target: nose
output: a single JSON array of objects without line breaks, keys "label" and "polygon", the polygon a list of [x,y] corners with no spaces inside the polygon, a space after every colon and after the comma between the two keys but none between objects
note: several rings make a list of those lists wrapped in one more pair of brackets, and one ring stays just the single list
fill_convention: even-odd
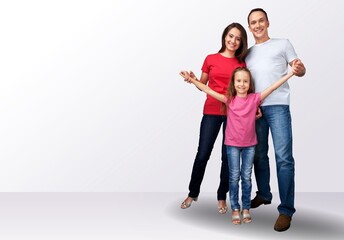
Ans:
[{"label": "nose", "polygon": [[257,21],[254,25],[254,29],[256,29],[260,27],[260,23],[258,22]]},{"label": "nose", "polygon": [[241,81],[239,81],[237,85],[237,86],[242,87],[244,86],[244,83]]}]

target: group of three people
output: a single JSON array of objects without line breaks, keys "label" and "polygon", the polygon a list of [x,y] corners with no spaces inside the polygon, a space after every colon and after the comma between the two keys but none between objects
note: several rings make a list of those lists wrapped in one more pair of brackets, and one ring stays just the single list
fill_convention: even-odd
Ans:
[{"label": "group of three people", "polygon": [[[275,154],[280,202],[278,207],[279,215],[274,226],[275,231],[286,231],[290,226],[292,217],[295,212],[294,201],[295,190],[294,183],[295,168],[292,147],[292,135],[291,116],[289,107],[290,101],[289,87],[287,81],[292,75],[301,76],[305,74],[304,64],[299,60],[293,47],[287,39],[280,39],[270,38],[268,32],[269,22],[267,14],[262,8],[256,8],[251,10],[248,16],[248,26],[255,40],[255,44],[248,50],[246,30],[238,23],[233,23],[226,27],[222,35],[222,46],[218,53],[207,56],[203,64],[201,78],[197,79],[193,72],[181,71],[180,75],[188,82],[193,84],[199,89],[207,94],[201,124],[198,149],[192,170],[188,197],[181,203],[181,208],[185,209],[191,206],[192,202],[197,200],[208,160],[221,127],[223,132],[222,151],[222,161],[219,187],[217,193],[219,213],[223,214],[227,212],[226,196],[229,191],[232,214],[232,224],[238,224],[251,222],[250,209],[258,207],[263,204],[270,204],[272,199],[270,184],[270,173],[268,151],[269,131],[271,131]],[[251,174],[253,166],[258,190],[254,199],[251,201]],[[238,193],[240,177],[242,190],[242,206],[240,206]],[[288,74],[289,64],[292,68]],[[240,167],[240,156],[243,162]]]}]

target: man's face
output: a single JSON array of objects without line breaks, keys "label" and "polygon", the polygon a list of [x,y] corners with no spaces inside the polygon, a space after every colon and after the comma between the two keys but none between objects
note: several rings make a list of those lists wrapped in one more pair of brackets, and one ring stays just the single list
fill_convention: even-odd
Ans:
[{"label": "man's face", "polygon": [[265,14],[263,12],[259,11],[255,11],[254,13],[253,11],[249,17],[249,29],[252,33],[256,41],[262,40],[263,41],[267,40],[269,38],[268,33],[269,22],[266,18]]}]

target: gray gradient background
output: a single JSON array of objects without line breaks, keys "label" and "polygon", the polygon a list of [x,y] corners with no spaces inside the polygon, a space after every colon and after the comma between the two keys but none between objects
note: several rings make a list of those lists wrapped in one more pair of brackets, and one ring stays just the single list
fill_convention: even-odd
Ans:
[{"label": "gray gradient background", "polygon": [[[231,22],[240,22],[247,28],[246,14],[253,8],[262,7],[268,12],[270,21],[269,36],[289,38],[307,68],[307,75],[301,78],[290,79],[294,138],[294,155],[296,162],[296,192],[343,192],[342,175],[343,157],[341,152],[343,132],[343,87],[341,71],[344,67],[342,58],[344,37],[342,33],[341,15],[344,9],[344,3],[340,1],[274,1],[182,0],[142,1],[0,1],[0,192],[186,192],[197,145],[200,122],[205,95],[184,83],[177,73],[182,69],[193,70],[199,75],[205,55],[219,51],[222,30]],[[208,166],[202,189],[206,192],[216,192],[220,163],[220,137]],[[277,192],[274,164],[271,160],[272,174],[272,191]],[[253,43],[252,35],[248,31],[250,47]]]}]

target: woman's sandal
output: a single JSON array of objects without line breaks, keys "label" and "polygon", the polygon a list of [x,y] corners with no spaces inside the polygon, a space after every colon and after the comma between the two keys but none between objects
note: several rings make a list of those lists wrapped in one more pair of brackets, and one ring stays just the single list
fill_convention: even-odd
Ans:
[{"label": "woman's sandal", "polygon": [[[190,207],[193,201],[197,201],[197,198],[186,197],[188,198],[186,199],[182,202],[181,207],[182,209],[186,209]],[[186,201],[189,199],[191,199],[191,201]]]},{"label": "woman's sandal", "polygon": [[[221,214],[225,214],[227,212],[228,208],[226,205],[223,207],[218,206],[218,212]],[[225,205],[226,204],[225,200],[219,200],[219,202],[222,201],[224,201]]]},{"label": "woman's sandal", "polygon": [[232,216],[231,214],[232,222],[234,225],[238,225],[241,224],[240,214],[240,210],[238,209],[236,209],[232,211]]},{"label": "woman's sandal", "polygon": [[243,210],[242,215],[243,219],[242,220],[243,223],[248,223],[252,222],[251,216],[248,210],[247,209],[245,213]]},{"label": "woman's sandal", "polygon": [[218,212],[221,214],[225,214],[227,212],[228,208],[227,206],[225,207],[218,207]]}]

